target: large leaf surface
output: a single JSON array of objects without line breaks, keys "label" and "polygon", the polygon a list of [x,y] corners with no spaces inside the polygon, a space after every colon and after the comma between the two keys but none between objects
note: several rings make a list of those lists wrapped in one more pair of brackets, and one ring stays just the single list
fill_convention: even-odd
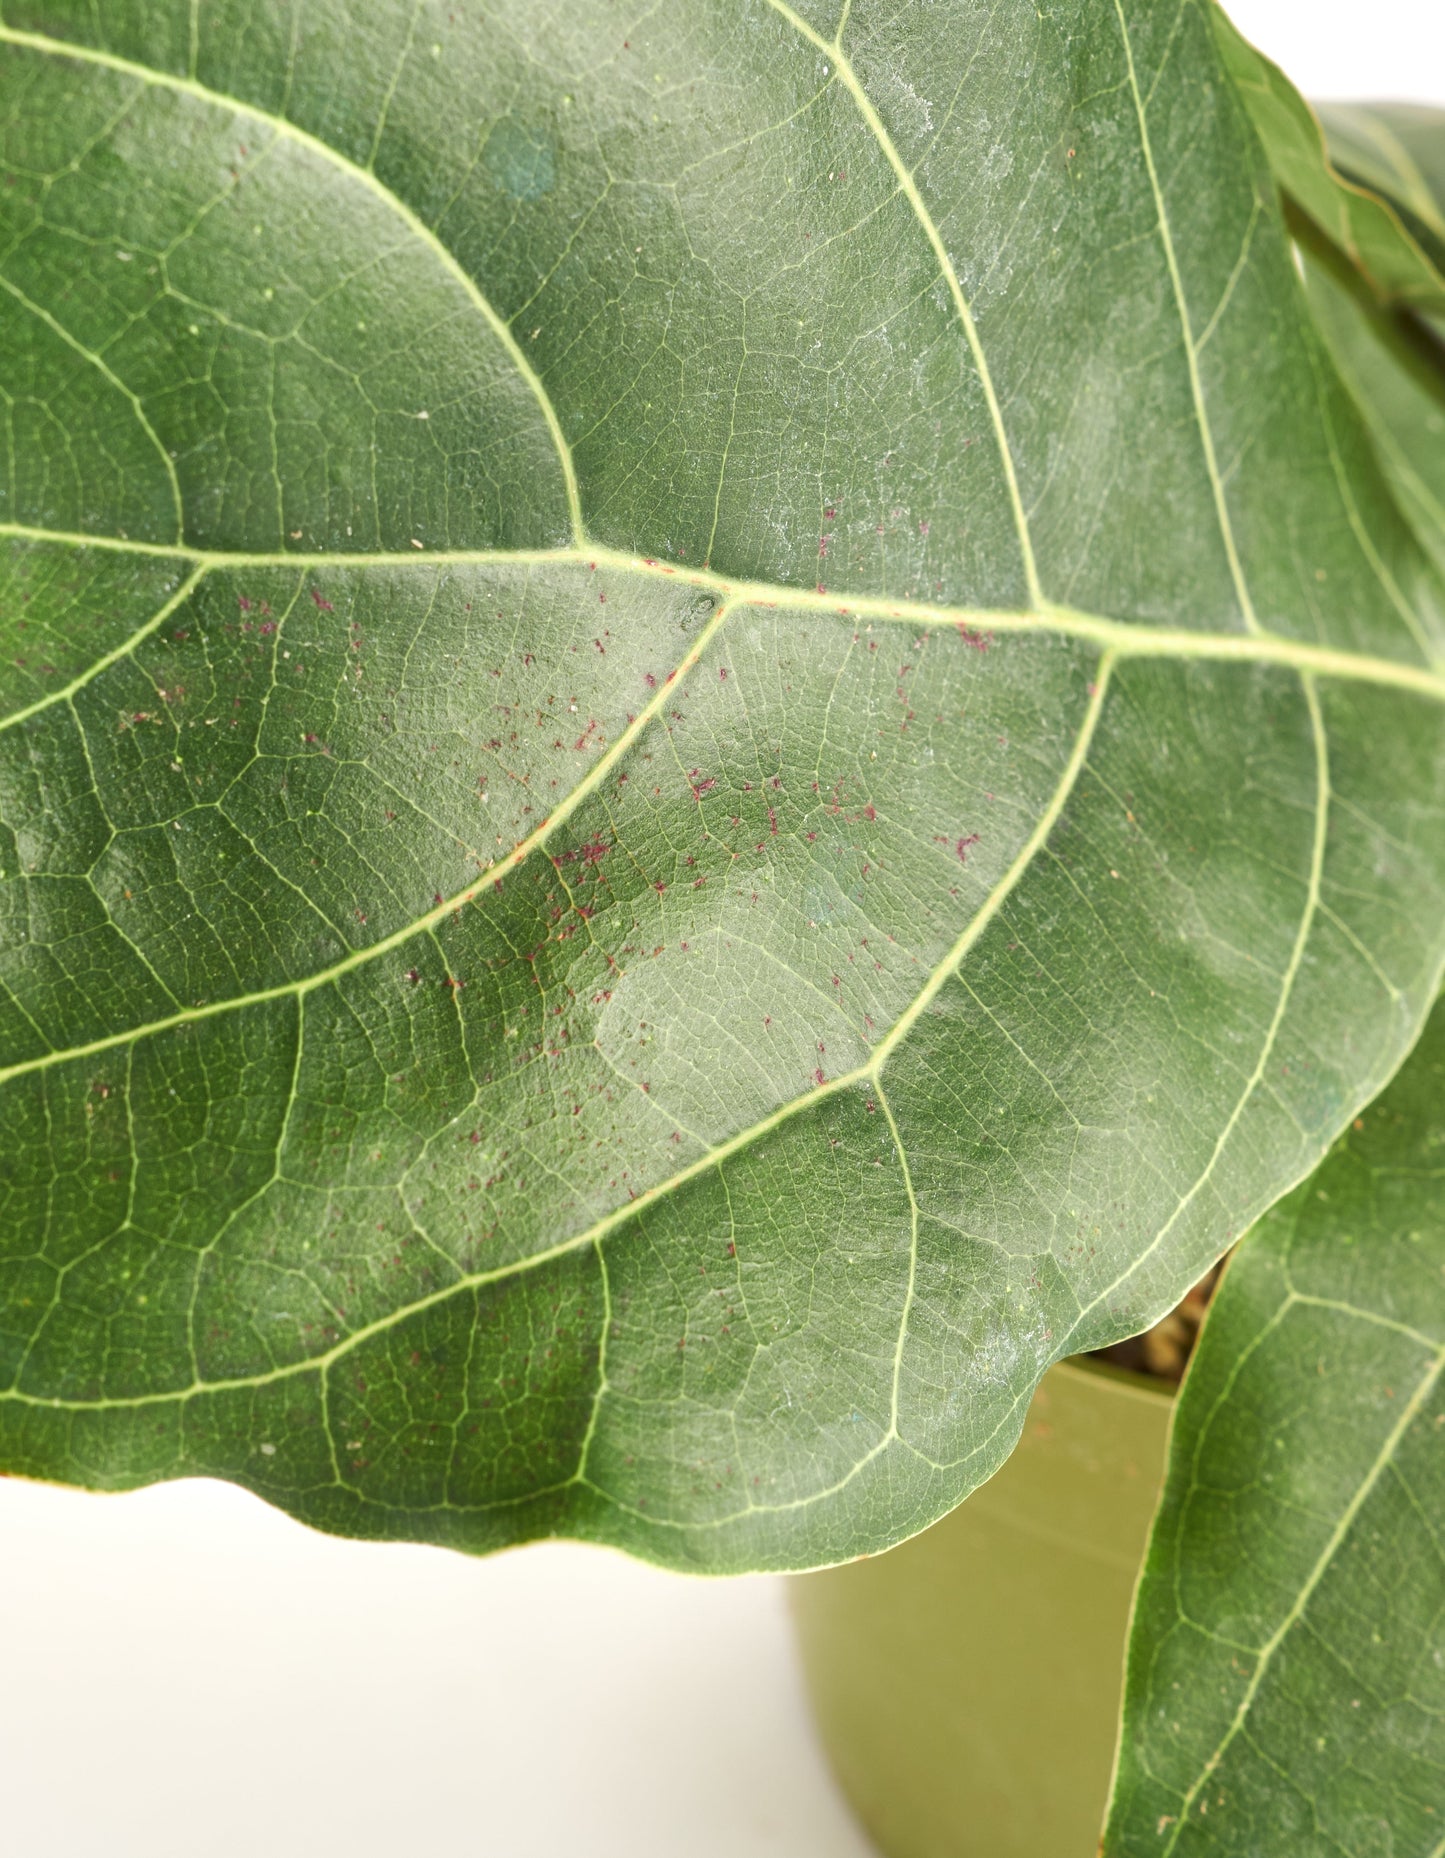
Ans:
[{"label": "large leaf surface", "polygon": [[885,1545],[952,1506],[1005,1456],[1044,1366],[1146,1324],[1317,1157],[1409,1048],[1445,956],[1442,596],[1304,313],[1268,177],[1199,5],[787,6],[748,0],[617,6],[12,4],[1,29],[7,575],[0,783],[3,1461],[14,1470],[113,1487],[195,1471],[233,1476],[322,1527],[483,1547],[559,1529],[714,1568],[805,1565]]},{"label": "large leaf surface", "polygon": [[1261,1222],[1229,1266],[1177,1406],[1168,1483],[1142,1575],[1130,1648],[1122,1757],[1106,1852],[1168,1858],[1207,1854],[1390,1852],[1396,1858],[1434,1858],[1445,1846],[1445,1456],[1445,1212],[1445,1004],[1397,1079],[1305,1185]]}]

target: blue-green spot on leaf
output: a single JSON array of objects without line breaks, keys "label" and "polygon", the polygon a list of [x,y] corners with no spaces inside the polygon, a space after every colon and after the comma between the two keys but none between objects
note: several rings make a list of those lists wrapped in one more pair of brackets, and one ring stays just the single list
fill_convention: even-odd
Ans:
[{"label": "blue-green spot on leaf", "polygon": [[484,156],[487,172],[506,195],[519,202],[534,203],[552,192],[556,178],[556,148],[550,133],[539,125],[525,123],[508,117],[501,120],[488,136]]}]

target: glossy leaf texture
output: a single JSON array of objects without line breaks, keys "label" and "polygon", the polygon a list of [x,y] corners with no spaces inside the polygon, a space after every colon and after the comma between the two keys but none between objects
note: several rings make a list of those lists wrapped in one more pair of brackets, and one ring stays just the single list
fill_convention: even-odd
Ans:
[{"label": "glossy leaf texture", "polygon": [[1045,1366],[1148,1324],[1318,1158],[1413,1043],[1445,958],[1445,697],[1441,581],[1399,511],[1303,304],[1269,176],[1200,4],[786,5],[779,0],[665,0],[661,6],[7,3],[1,33],[7,567],[0,773],[0,1365],[0,1453],[12,1471],[111,1487],[200,1472],[233,1477],[322,1528],[481,1548],[561,1532],[712,1570],[807,1566],[886,1546],[952,1506],[1003,1460]]},{"label": "glossy leaf texture", "polygon": [[1445,1546],[1439,1521],[1445,1510],[1445,1215],[1445,1004],[1395,1082],[1354,1124],[1315,1176],[1265,1218],[1229,1264],[1177,1407],[1167,1485],[1141,1578],[1129,1655],[1122,1757],[1105,1853],[1165,1856],[1390,1851],[1397,1858],[1434,1858],[1445,1841]]},{"label": "glossy leaf texture", "polygon": [[1438,213],[1428,208],[1429,185],[1414,145],[1427,136],[1431,112],[1402,105],[1323,105],[1318,115],[1282,71],[1243,37],[1221,9],[1215,8],[1216,31],[1223,60],[1248,107],[1279,185],[1368,279],[1380,299],[1445,312],[1445,239],[1441,236]]}]

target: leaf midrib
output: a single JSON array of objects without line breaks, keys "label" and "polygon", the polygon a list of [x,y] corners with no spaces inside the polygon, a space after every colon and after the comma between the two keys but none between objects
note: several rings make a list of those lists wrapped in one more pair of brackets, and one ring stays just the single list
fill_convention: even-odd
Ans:
[{"label": "leaf midrib", "polygon": [[[648,728],[669,697],[672,685],[691,668],[734,611],[756,607],[792,609],[874,622],[1075,638],[1116,659],[1268,664],[1300,674],[1371,684],[1445,703],[1445,673],[1267,633],[1213,633],[1138,625],[1053,605],[1041,612],[943,606],[871,596],[833,596],[774,584],[732,581],[704,570],[680,571],[655,560],[604,549],[319,556],[225,554],[175,550],[165,545],[113,544],[136,553],[180,557],[194,564],[192,573],[143,626],[63,687],[0,719],[0,733],[74,697],[93,677],[126,657],[164,622],[213,570],[239,567],[423,567],[563,564],[669,578],[717,594],[719,604],[691,647],[601,758],[538,826],[470,885],[381,938],[312,973],[262,989],[200,1004],[77,1046],[56,1049],[0,1068],[0,1086],[19,1076],[112,1049],[189,1023],[314,991],[440,924],[542,847]],[[0,533],[86,546],[87,538],[0,524]]]},{"label": "leaf midrib", "polygon": [[[868,596],[830,596],[768,583],[733,582],[704,571],[681,572],[651,560],[602,549],[410,555],[301,557],[184,554],[197,566],[144,626],[65,686],[0,719],[0,733],[74,697],[95,676],[126,657],[172,614],[214,568],[243,565],[293,568],[306,565],[335,567],[473,565],[583,565],[650,576],[665,575],[718,594],[720,604],[689,650],[597,763],[533,832],[480,874],[477,881],[387,935],[304,977],[190,1008],[84,1044],[52,1051],[0,1068],[0,1084],[30,1072],[91,1055],[194,1021],[313,991],[437,926],[541,848],[655,719],[677,679],[690,669],[733,611],[754,607],[790,608],[876,622],[1076,638],[1117,659],[1267,664],[1296,673],[1383,686],[1445,703],[1445,673],[1265,633],[1210,633],[1138,625],[1068,608],[1049,607],[1039,614],[1009,609],[947,607]],[[26,530],[27,537],[83,541]],[[172,554],[182,551],[144,547],[136,552]],[[0,525],[0,534],[18,533],[13,526]]]},{"label": "leaf midrib", "polygon": [[[714,593],[731,605],[797,610],[906,626],[987,628],[996,632],[1056,635],[1081,639],[1120,656],[1270,664],[1340,680],[1386,686],[1445,702],[1445,669],[1299,639],[1262,627],[1258,633],[1164,626],[1125,620],[1044,599],[1037,608],[960,605],[836,588],[828,590],[730,576],[590,542],[561,548],[385,551],[226,551],[148,542],[0,521],[0,538],[177,560],[204,572],[236,570],[348,571],[373,568],[520,567],[570,566],[605,567],[609,572],[663,578]],[[156,615],[72,684],[0,719],[0,731],[72,694],[100,670],[119,660],[157,627]]]},{"label": "leaf midrib", "polygon": [[1112,661],[1137,659],[1271,664],[1297,674],[1381,686],[1445,703],[1445,672],[1263,632],[1200,632],[1140,624],[1049,604],[1040,609],[968,608],[738,580],[608,548],[545,548],[541,550],[481,550],[248,554],[130,541],[0,522],[0,537],[86,548],[91,546],[188,563],[191,573],[146,622],[70,682],[0,718],[0,734],[76,696],[91,680],[131,654],[171,616],[211,572],[241,569],[445,569],[449,567],[584,567],[675,581],[718,596],[711,619],[627,727],[545,819],[470,884],[385,936],[312,973],[276,985],[201,1003],[97,1039],[0,1066],[0,1082],[111,1050],[193,1022],[311,993],[439,925],[545,845],[653,722],[679,678],[692,667],[737,608],[788,608],[859,621],[1012,634],[1060,635],[1091,645]]}]

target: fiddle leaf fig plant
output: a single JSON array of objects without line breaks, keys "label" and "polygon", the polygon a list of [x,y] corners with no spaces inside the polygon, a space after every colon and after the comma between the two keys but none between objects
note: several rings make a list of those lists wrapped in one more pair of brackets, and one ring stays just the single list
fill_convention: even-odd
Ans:
[{"label": "fiddle leaf fig plant", "polygon": [[[1414,179],[1327,157],[1307,111],[1271,77],[1267,121],[1238,40],[1204,0],[936,6],[848,0],[672,0],[651,4],[302,0],[6,0],[0,15],[0,541],[0,1463],[11,1472],[113,1489],[196,1473],[232,1478],[321,1529],[482,1549],[562,1533],[705,1571],[805,1568],[885,1548],[952,1508],[1006,1459],[1045,1368],[1149,1326],[1352,1128],[1415,1044],[1445,965],[1445,551],[1428,521],[1439,257]],[[1253,1346],[1279,1295],[1281,1212],[1249,1242],[1197,1387],[1269,1381],[1245,1419],[1192,1387],[1179,1428],[1247,1483],[1252,1424],[1299,1391],[1304,1315]],[[1390,1271],[1424,1268],[1382,1202],[1322,1296],[1389,1314],[1350,1334],[1352,1374],[1406,1345]],[[1287,1632],[1316,1535],[1279,1539],[1270,1595],[1225,1606],[1199,1645],[1198,1684],[1225,1638]],[[1221,1522],[1178,1495],[1179,1457],[1139,1616],[1134,1723],[1150,1716],[1147,1635],[1173,1630],[1157,1568]],[[1317,1416],[1296,1407],[1301,1481],[1347,1388],[1324,1374]],[[1416,1379],[1349,1438],[1362,1467],[1415,1399]],[[1340,1459],[1318,1508],[1327,1532],[1363,1516]],[[1187,1762],[1216,1732],[1194,1711]]]}]

